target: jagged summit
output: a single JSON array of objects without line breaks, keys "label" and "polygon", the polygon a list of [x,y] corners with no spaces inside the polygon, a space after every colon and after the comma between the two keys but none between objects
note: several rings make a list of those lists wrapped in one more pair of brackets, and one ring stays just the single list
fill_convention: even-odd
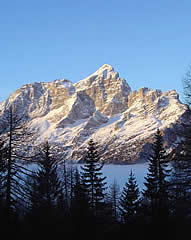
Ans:
[{"label": "jagged summit", "polygon": [[97,109],[98,110],[107,115],[111,116],[118,113],[122,112],[126,109],[127,103],[127,98],[131,91],[131,89],[125,79],[123,79],[119,77],[119,73],[114,71],[114,69],[111,65],[105,64],[104,65],[91,75],[75,84],[74,84],[77,92],[79,92],[87,94],[94,102]]},{"label": "jagged summit", "polygon": [[111,65],[107,64],[102,65],[98,70],[97,70],[93,73],[84,79],[80,80],[77,84],[78,87],[79,85],[82,89],[84,85],[90,84],[97,80],[101,79],[104,80],[108,78],[112,78],[117,79],[119,78],[119,73],[114,71],[114,69]]},{"label": "jagged summit", "polygon": [[107,74],[105,73],[107,72],[114,72],[114,68],[112,66],[108,64],[105,64],[101,66],[93,75]]},{"label": "jagged summit", "polygon": [[109,64],[104,64],[99,68],[105,68],[113,70],[113,67]]},{"label": "jagged summit", "polygon": [[103,65],[97,70],[92,74],[91,75],[86,78],[88,78],[92,76],[102,75],[102,74],[106,75],[106,72],[114,72],[114,68],[110,65],[109,64],[105,64]]},{"label": "jagged summit", "polygon": [[[89,76],[75,84],[66,79],[57,79],[51,82],[46,83],[44,82],[28,84],[23,86],[10,95],[8,99],[0,103],[0,119],[11,104],[16,113],[24,117],[28,122],[28,127],[35,129],[39,135],[36,140],[37,142],[46,139],[53,141],[62,143],[66,148],[67,156],[67,160],[79,160],[88,140],[92,137],[99,142],[102,148],[101,150],[103,159],[107,162],[115,162],[119,163],[126,162],[133,162],[141,158],[145,158],[147,152],[149,152],[149,142],[158,127],[163,132],[167,146],[171,149],[173,145],[178,139],[174,131],[182,122],[186,121],[187,113],[187,106],[181,103],[176,91],[163,92],[159,90],[154,90],[147,88],[142,88],[138,91],[132,91],[126,80],[120,77],[118,72],[115,72],[113,67],[109,64],[105,64]],[[131,159],[127,156],[131,155]]]}]

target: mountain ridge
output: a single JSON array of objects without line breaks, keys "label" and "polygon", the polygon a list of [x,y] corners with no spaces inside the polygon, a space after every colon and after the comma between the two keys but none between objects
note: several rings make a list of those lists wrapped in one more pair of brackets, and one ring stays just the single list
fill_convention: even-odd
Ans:
[{"label": "mountain ridge", "polygon": [[80,161],[88,140],[92,138],[100,144],[100,151],[105,162],[126,163],[135,162],[141,158],[144,159],[143,154],[149,151],[147,147],[158,127],[164,134],[164,138],[169,149],[173,147],[178,138],[174,132],[182,122],[186,121],[187,117],[188,107],[180,102],[178,93],[174,90],[163,92],[160,90],[154,90],[144,87],[138,90],[132,91],[127,81],[119,76],[119,73],[114,71],[114,68],[110,64],[105,64],[96,71],[87,77],[74,84],[69,79],[57,79],[51,82],[45,83],[45,82],[26,84],[10,95],[8,99],[0,103],[0,119],[11,104],[15,112],[19,115],[23,115],[28,122],[28,126],[38,131],[39,135],[36,141],[43,141],[43,139],[62,143],[65,147],[67,152],[67,159],[73,161]]}]

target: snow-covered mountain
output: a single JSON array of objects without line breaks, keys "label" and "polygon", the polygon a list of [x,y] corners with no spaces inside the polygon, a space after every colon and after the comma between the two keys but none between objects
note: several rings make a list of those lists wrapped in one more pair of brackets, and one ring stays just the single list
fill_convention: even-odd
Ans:
[{"label": "snow-covered mountain", "polygon": [[11,104],[18,115],[22,115],[24,120],[28,120],[28,125],[37,131],[39,135],[36,141],[42,141],[47,138],[51,141],[63,143],[66,149],[68,160],[80,160],[83,152],[88,140],[92,138],[99,143],[103,159],[107,162],[133,162],[146,156],[149,151],[149,143],[158,128],[163,131],[165,140],[169,150],[178,139],[175,132],[176,128],[188,117],[188,107],[179,101],[179,97],[175,89],[164,93],[160,90],[154,90],[146,88],[142,88],[138,91],[132,91],[126,80],[119,77],[119,73],[114,71],[112,66],[105,64],[94,73],[88,77],[74,84],[70,81],[66,79],[58,79],[54,81],[46,83],[44,82],[28,84],[23,86],[10,95],[8,99],[0,103],[0,118]]}]

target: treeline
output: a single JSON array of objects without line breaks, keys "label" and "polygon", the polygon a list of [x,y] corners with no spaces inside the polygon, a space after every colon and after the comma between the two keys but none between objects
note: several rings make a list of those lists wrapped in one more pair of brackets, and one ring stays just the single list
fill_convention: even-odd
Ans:
[{"label": "treeline", "polygon": [[153,226],[157,227],[161,225],[172,226],[179,226],[191,223],[191,126],[184,126],[184,131],[181,132],[182,140],[178,145],[174,154],[169,154],[165,148],[162,135],[159,130],[156,132],[151,149],[151,153],[148,159],[149,164],[147,176],[145,177],[144,190],[140,190],[137,184],[136,177],[132,171],[127,177],[127,181],[121,192],[116,181],[110,186],[106,188],[107,180],[102,173],[103,164],[100,157],[97,144],[91,139],[89,142],[87,150],[84,154],[84,163],[82,167],[78,167],[68,166],[64,160],[65,154],[62,146],[53,144],[47,141],[35,147],[33,142],[34,136],[34,132],[28,132],[26,125],[22,123],[22,118],[18,119],[11,107],[5,115],[1,122],[0,163],[0,226],[1,230],[10,229],[13,231],[30,232],[82,232],[91,231],[97,235],[110,233],[129,232],[136,226]]}]

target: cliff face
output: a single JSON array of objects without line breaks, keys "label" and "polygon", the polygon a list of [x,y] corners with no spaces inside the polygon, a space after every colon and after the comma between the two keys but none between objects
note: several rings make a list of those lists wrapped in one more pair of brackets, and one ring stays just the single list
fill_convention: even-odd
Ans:
[{"label": "cliff face", "polygon": [[103,158],[106,162],[133,162],[140,158],[145,158],[149,149],[148,145],[157,128],[163,131],[167,146],[171,148],[177,140],[174,129],[187,119],[187,106],[181,103],[177,93],[173,90],[167,92],[163,92],[159,90],[153,90],[146,88],[142,88],[138,91],[132,91],[126,80],[119,77],[119,73],[115,72],[111,65],[105,64],[94,73],[88,77],[74,84],[66,79],[57,80],[47,83],[42,82],[40,83],[26,84],[16,91],[6,100],[0,104],[0,119],[4,114],[5,110],[11,105],[17,114],[23,116],[23,121],[27,120],[30,127],[37,130],[39,135],[35,141],[41,141],[46,138],[52,141],[63,143],[67,150],[67,156],[68,160],[80,160],[83,151],[88,141],[91,137],[100,144],[100,148]]},{"label": "cliff face", "polygon": [[100,68],[93,74],[85,79],[75,84],[76,90],[77,92],[81,92],[82,94],[86,93],[94,102],[97,109],[98,110],[104,114],[108,116],[112,116],[116,114],[121,113],[127,108],[128,96],[131,91],[131,89],[127,83],[125,79],[121,79],[119,76],[119,73],[115,72],[113,68],[109,65],[105,64]]}]

